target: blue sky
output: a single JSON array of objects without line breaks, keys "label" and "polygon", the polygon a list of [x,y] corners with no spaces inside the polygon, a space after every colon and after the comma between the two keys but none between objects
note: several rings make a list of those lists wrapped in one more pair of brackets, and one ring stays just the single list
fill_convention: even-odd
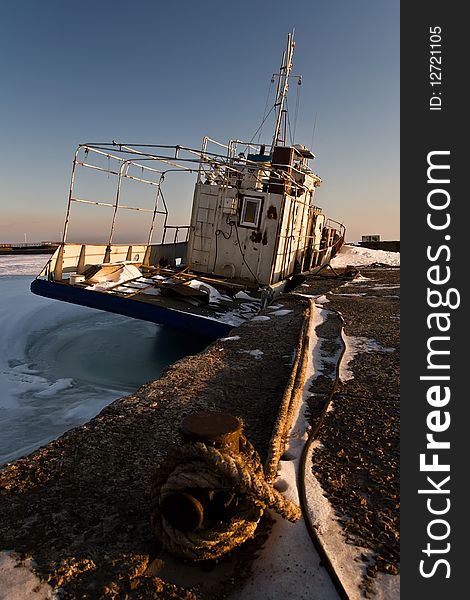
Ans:
[{"label": "blue sky", "polygon": [[[80,142],[113,140],[198,146],[204,134],[224,142],[231,138],[250,139],[261,121],[272,74],[277,71],[288,31],[295,27],[294,73],[303,75],[295,140],[310,146],[313,138],[313,150],[317,157],[312,166],[324,181],[315,198],[327,215],[346,224],[348,241],[358,241],[362,234],[380,234],[383,239],[399,239],[399,0],[299,0],[294,3],[276,1],[195,1],[163,2],[155,0],[80,0],[1,0],[0,7],[0,242],[37,241],[58,238],[64,218],[73,152]],[[173,200],[175,224],[188,223],[191,198],[187,183]],[[83,237],[94,236],[92,210],[90,225],[83,225]],[[291,117],[297,92],[292,82]],[[264,130],[268,144],[273,133],[269,127]]]}]

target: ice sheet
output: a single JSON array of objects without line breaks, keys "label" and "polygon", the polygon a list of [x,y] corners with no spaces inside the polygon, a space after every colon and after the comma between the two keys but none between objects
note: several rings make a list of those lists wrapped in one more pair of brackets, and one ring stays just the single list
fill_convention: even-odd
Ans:
[{"label": "ice sheet", "polygon": [[[168,330],[153,324],[36,296],[28,290],[34,275],[42,268],[47,257],[14,257],[0,257],[0,391],[0,465],[32,451],[68,430],[92,418],[105,406],[114,400],[130,393],[145,382],[159,377],[164,367],[185,355],[202,350],[205,342],[178,332]],[[12,275],[16,271],[23,274],[19,276]]]}]

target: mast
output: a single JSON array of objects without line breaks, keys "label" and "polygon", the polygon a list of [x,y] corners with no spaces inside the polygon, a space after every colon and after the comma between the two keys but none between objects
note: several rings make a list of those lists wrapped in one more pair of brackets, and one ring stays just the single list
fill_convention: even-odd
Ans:
[{"label": "mast", "polygon": [[278,84],[276,94],[276,98],[274,106],[278,110],[275,130],[272,143],[272,148],[274,148],[278,143],[280,135],[283,112],[284,112],[284,104],[288,90],[288,80],[293,64],[293,54],[295,45],[294,38],[294,30],[292,33],[288,32],[287,43],[287,47],[283,53],[278,79]]}]

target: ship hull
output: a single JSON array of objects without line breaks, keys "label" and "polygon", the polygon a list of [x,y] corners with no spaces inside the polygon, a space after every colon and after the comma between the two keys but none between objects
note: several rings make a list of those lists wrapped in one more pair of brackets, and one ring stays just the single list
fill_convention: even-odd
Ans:
[{"label": "ship hull", "polygon": [[102,292],[84,289],[61,283],[36,278],[31,284],[31,292],[37,295],[126,316],[159,324],[164,326],[215,339],[226,336],[234,326],[217,320],[190,313],[151,304],[140,301],[107,294]]}]

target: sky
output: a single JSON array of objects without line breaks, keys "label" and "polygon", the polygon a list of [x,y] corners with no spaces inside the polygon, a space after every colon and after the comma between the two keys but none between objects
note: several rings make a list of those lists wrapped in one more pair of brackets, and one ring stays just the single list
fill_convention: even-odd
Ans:
[{"label": "sky", "polygon": [[[268,2],[240,0],[234,4],[211,0],[168,2],[153,0],[80,0],[1,0],[0,13],[0,243],[58,240],[62,231],[74,151],[79,143],[111,140],[199,147],[204,134],[226,143],[231,138],[250,140],[262,120],[272,74],[277,72],[288,31],[295,29],[294,75],[302,75],[295,142],[311,146],[317,158],[311,166],[323,181],[315,200],[328,216],[345,224],[347,242],[359,241],[362,235],[377,234],[387,240],[399,239],[399,0],[300,0],[291,4],[278,0]],[[170,224],[189,224],[193,183],[188,179],[170,187]],[[80,215],[74,241],[93,241],[103,234],[101,208]],[[291,81],[289,101],[292,127],[294,123],[297,85]],[[263,129],[264,139],[270,144],[274,123],[270,120]],[[138,242],[147,239],[144,233],[140,239],[116,240]],[[136,237],[135,228],[127,233]]]}]

